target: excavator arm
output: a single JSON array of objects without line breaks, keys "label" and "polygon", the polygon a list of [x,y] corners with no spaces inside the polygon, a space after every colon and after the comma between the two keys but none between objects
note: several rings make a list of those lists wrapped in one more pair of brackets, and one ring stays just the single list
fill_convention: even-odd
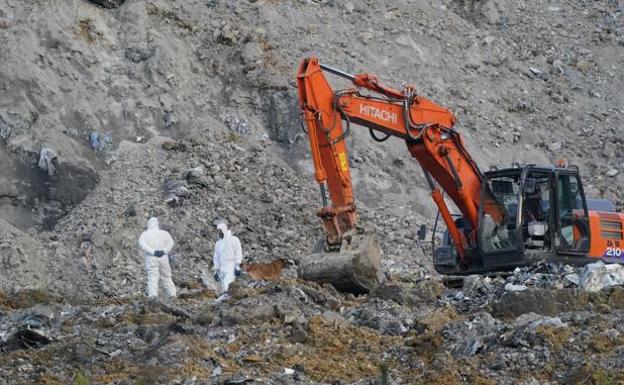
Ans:
[{"label": "excavator arm", "polygon": [[[405,140],[409,153],[420,163],[431,190],[431,194],[449,231],[462,263],[468,263],[466,249],[475,245],[483,180],[482,174],[466,149],[459,133],[453,129],[455,118],[450,111],[417,94],[414,87],[408,86],[402,91],[381,84],[375,76],[368,74],[351,75],[321,64],[314,56],[301,61],[297,76],[300,111],[310,143],[315,172],[315,178],[320,187],[323,205],[317,214],[322,218],[327,236],[327,243],[330,248],[339,249],[343,235],[356,226],[356,212],[345,138],[349,133],[352,123],[368,128],[374,140],[383,141],[392,136]],[[458,228],[443,197],[442,190],[451,198],[473,230],[467,235]],[[324,71],[350,80],[356,87],[342,90],[333,90],[325,77]],[[500,223],[504,212],[497,203],[490,200],[483,206],[496,223]],[[330,205],[325,191],[329,189]],[[362,89],[370,91],[366,94],[360,93]]]}]

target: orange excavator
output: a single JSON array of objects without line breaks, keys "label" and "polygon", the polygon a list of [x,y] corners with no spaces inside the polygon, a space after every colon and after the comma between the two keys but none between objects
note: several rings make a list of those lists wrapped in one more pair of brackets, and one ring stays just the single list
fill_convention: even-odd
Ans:
[{"label": "orange excavator", "polygon": [[[346,237],[356,229],[357,216],[345,139],[354,125],[367,127],[373,139],[380,143],[393,136],[405,141],[408,151],[421,166],[432,196],[447,229],[440,245],[434,245],[433,262],[437,272],[447,275],[463,275],[505,270],[532,263],[537,259],[551,258],[581,265],[601,258],[607,262],[621,262],[624,257],[624,214],[616,212],[614,205],[606,200],[586,200],[578,168],[562,162],[555,166],[519,165],[482,172],[467,150],[460,134],[454,127],[456,120],[451,112],[417,93],[415,87],[408,86],[400,90],[383,85],[375,75],[365,73],[352,75],[320,63],[316,57],[309,57],[300,62],[297,77],[299,103],[303,124],[309,138],[316,179],[320,187],[323,207],[317,212],[323,222],[326,234],[324,252],[339,252]],[[355,87],[333,90],[326,77],[326,73],[349,80]],[[444,194],[454,203],[460,213],[452,214]]]}]

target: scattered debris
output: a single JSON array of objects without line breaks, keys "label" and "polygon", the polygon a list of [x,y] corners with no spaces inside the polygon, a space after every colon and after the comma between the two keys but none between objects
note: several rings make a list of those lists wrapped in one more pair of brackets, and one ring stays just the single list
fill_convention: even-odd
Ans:
[{"label": "scattered debris", "polygon": [[165,183],[165,202],[171,206],[181,205],[184,199],[190,196],[190,192],[186,185],[185,181],[181,180],[171,179]]},{"label": "scattered debris", "polygon": [[91,148],[97,152],[100,150],[102,145],[100,141],[100,137],[98,132],[95,131],[91,133],[89,137],[89,141]]},{"label": "scattered debris", "polygon": [[552,152],[556,152],[560,150],[562,146],[560,142],[551,142],[546,145],[546,146],[548,150]]},{"label": "scattered debris", "polygon": [[163,119],[165,128],[169,128],[176,124],[178,121],[173,112],[166,112]]},{"label": "scattered debris", "polygon": [[542,73],[542,71],[538,69],[533,67],[529,67],[529,69],[533,74],[537,75],[541,75]]},{"label": "scattered debris", "polygon": [[38,167],[42,170],[46,171],[50,177],[54,176],[58,162],[58,158],[56,153],[51,149],[44,146],[40,151],[39,156]]},{"label": "scattered debris", "polygon": [[523,285],[517,285],[509,283],[507,283],[504,288],[505,288],[506,291],[522,291],[528,289],[527,286]]},{"label": "scattered debris", "polygon": [[241,135],[247,135],[249,132],[249,126],[246,120],[233,116],[226,116],[223,121],[227,128],[231,131]]}]

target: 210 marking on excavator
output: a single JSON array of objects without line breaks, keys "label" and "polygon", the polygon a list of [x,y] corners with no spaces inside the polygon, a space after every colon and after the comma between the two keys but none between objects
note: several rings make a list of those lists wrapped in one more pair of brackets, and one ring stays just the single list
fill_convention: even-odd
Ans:
[{"label": "210 marking on excavator", "polygon": [[360,114],[371,117],[381,120],[385,122],[390,122],[396,125],[398,117],[396,113],[388,111],[372,106],[364,104],[360,104]]},{"label": "210 marking on excavator", "polygon": [[608,242],[607,240],[607,247],[605,253],[602,257],[623,257],[624,255],[624,250],[619,246],[621,246],[619,241],[613,241],[609,240]]}]

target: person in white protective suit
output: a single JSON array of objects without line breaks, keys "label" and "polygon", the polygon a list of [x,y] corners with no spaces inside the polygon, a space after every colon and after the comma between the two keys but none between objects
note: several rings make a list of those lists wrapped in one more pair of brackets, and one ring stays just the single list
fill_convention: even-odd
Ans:
[{"label": "person in white protective suit", "polygon": [[159,282],[169,297],[176,297],[176,289],[172,277],[171,269],[168,255],[174,246],[174,242],[170,234],[166,231],[160,229],[158,219],[153,217],[148,220],[147,226],[147,230],[143,232],[139,238],[138,243],[144,254],[147,277],[147,294],[149,298],[157,298],[159,290]]},{"label": "person in white protective suit", "polygon": [[219,283],[218,296],[226,293],[230,284],[234,281],[236,276],[240,276],[241,272],[240,267],[242,260],[242,247],[239,239],[233,235],[224,222],[221,222],[217,224],[220,239],[216,242],[214,252],[213,263],[214,279]]}]

